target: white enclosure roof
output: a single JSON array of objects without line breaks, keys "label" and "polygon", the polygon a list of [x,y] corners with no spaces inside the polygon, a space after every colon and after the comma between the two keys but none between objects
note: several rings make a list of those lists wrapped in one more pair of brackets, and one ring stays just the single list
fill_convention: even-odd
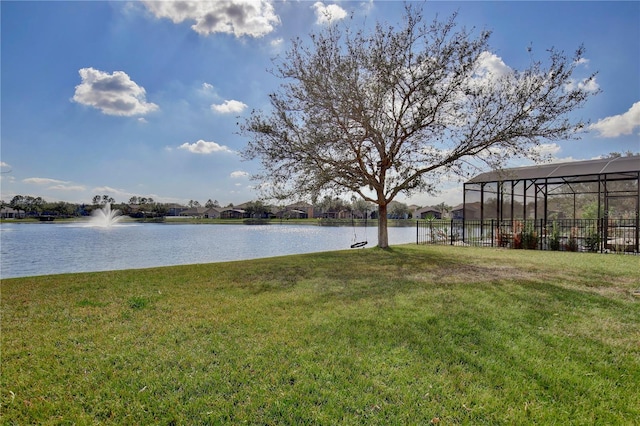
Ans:
[{"label": "white enclosure roof", "polygon": [[588,176],[596,176],[605,174],[610,175],[619,175],[619,178],[625,178],[625,173],[635,173],[640,172],[640,156],[627,156],[583,161],[545,164],[533,166],[503,169],[479,174],[471,179],[466,183],[481,183],[514,180],[525,180],[551,178],[553,179],[570,178],[576,178]]}]

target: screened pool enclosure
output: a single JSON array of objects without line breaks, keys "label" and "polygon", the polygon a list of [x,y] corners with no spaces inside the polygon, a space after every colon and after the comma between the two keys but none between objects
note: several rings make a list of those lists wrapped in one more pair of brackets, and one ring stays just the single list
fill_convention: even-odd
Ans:
[{"label": "screened pool enclosure", "polygon": [[640,155],[505,169],[481,174],[464,183],[464,218],[442,224],[428,221],[418,227],[418,242],[426,243],[444,241],[452,244],[457,243],[554,250],[639,252],[640,206]]}]

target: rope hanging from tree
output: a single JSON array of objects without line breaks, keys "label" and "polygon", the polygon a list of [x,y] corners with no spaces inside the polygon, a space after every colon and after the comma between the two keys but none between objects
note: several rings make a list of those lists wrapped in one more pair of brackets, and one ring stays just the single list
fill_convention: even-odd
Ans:
[{"label": "rope hanging from tree", "polygon": [[351,244],[350,248],[361,248],[367,245],[368,243],[366,236],[367,224],[367,218],[368,214],[365,210],[365,221],[364,225],[365,229],[365,240],[363,241],[358,241],[358,238],[355,224],[355,220],[352,213],[352,225],[354,233],[353,244]]}]

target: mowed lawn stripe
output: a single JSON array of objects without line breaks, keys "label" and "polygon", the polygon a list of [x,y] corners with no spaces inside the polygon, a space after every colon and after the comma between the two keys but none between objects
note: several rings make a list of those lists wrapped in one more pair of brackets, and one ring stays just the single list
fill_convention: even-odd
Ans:
[{"label": "mowed lawn stripe", "polygon": [[640,299],[633,294],[640,286],[640,257],[636,256],[405,245],[386,250],[374,249],[322,253],[225,263],[2,280],[2,418],[4,423],[216,424],[461,424],[586,423],[631,424],[640,417]]}]

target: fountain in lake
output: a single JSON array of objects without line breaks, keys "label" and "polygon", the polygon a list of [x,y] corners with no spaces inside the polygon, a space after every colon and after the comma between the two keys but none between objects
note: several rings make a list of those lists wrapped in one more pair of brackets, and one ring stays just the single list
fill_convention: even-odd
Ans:
[{"label": "fountain in lake", "polygon": [[108,228],[118,223],[124,217],[118,209],[112,210],[111,206],[108,202],[105,206],[92,212],[92,216],[89,222],[89,226],[94,227],[99,227]]}]

